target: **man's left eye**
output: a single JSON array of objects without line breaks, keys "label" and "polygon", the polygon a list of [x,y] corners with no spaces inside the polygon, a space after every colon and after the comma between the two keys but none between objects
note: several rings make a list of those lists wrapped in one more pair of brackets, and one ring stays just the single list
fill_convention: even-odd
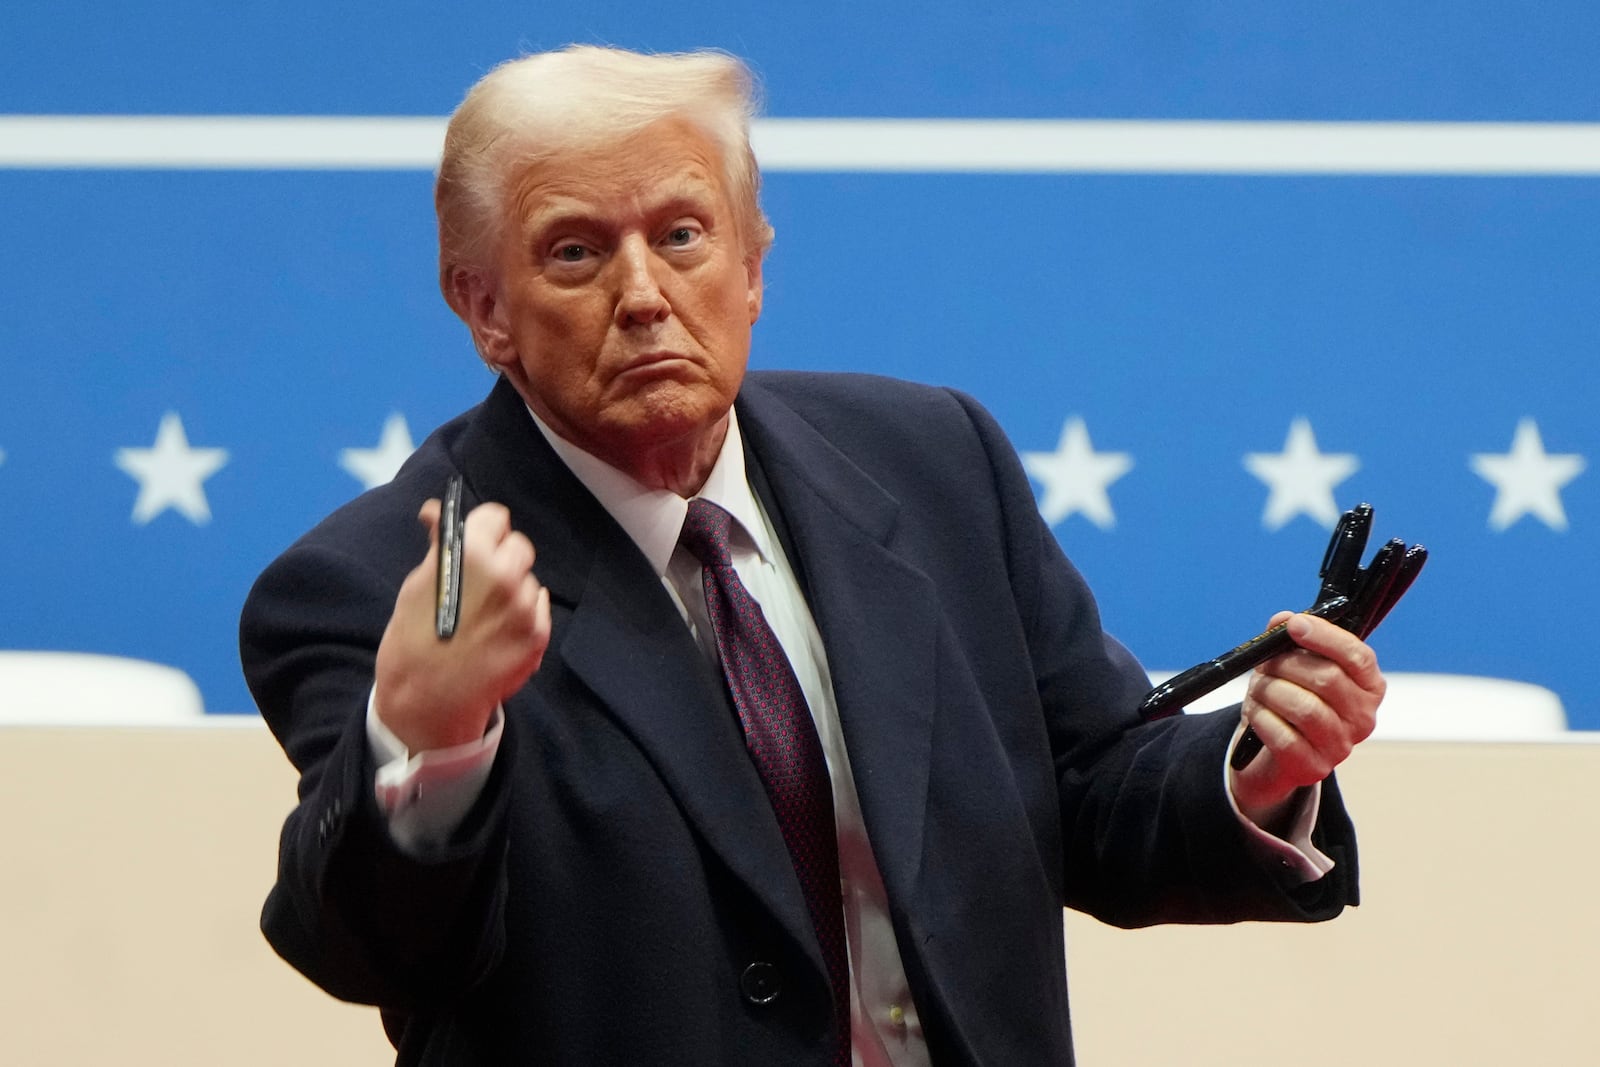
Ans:
[{"label": "man's left eye", "polygon": [[690,227],[676,227],[668,232],[667,238],[668,244],[679,245],[685,245],[690,243],[699,235],[696,230]]}]

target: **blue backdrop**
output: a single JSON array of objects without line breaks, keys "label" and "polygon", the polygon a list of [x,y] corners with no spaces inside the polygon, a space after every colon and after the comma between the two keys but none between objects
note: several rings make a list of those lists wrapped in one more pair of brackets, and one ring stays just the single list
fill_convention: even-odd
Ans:
[{"label": "blue backdrop", "polygon": [[[1599,189],[1594,176],[863,173],[770,171],[765,202],[777,230],[753,360],[757,366],[864,369],[961,387],[988,404],[1039,475],[1041,507],[1097,591],[1109,625],[1152,666],[1178,668],[1246,637],[1275,609],[1309,603],[1328,525],[1311,492],[1297,511],[1256,472],[1310,432],[1324,461],[1327,502],[1375,504],[1378,536],[1426,542],[1434,557],[1416,589],[1374,639],[1388,669],[1506,676],[1556,689],[1576,727],[1600,729],[1600,700],[1583,683],[1600,575],[1595,474],[1582,468],[1596,450]],[[426,170],[89,169],[0,167],[0,554],[7,598],[0,647],[86,649],[160,660],[190,672],[213,711],[250,710],[234,652],[236,615],[252,577],[302,530],[361,489],[362,455],[401,428],[411,441],[482,396],[490,382],[435,288],[430,182]],[[0,111],[10,114],[445,115],[484,69],[518,51],[583,40],[660,50],[712,44],[747,57],[765,81],[769,113],[782,117],[1229,119],[1593,123],[1600,118],[1600,7],[1576,0],[1538,6],[1354,2],[1313,14],[1270,3],[811,4],[769,11],[719,0],[693,12],[609,3],[432,5],[203,3],[43,4],[0,14]],[[1069,462],[1073,425],[1102,459],[1096,486]],[[188,460],[188,489],[150,473]]]}]

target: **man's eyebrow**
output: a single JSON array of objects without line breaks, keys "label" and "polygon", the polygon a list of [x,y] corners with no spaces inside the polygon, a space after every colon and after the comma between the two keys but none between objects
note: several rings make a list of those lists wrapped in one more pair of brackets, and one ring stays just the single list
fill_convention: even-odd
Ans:
[{"label": "man's eyebrow", "polygon": [[532,230],[541,231],[551,227],[564,225],[593,226],[601,221],[602,213],[579,198],[558,194],[535,200],[523,209],[524,224]]},{"label": "man's eyebrow", "polygon": [[[576,197],[558,194],[541,201],[525,217],[526,231],[530,237],[542,236],[568,228],[579,231],[605,230],[615,225],[608,213]],[[718,205],[715,185],[694,178],[671,183],[669,187],[647,194],[638,200],[637,209],[642,216],[653,219],[674,215],[688,215],[716,222]]]},{"label": "man's eyebrow", "polygon": [[647,209],[646,213],[652,215],[682,214],[708,217],[714,214],[715,198],[701,191],[691,192],[676,191]]},{"label": "man's eyebrow", "polygon": [[591,230],[603,227],[603,222],[596,213],[564,205],[557,205],[545,210],[537,210],[529,216],[527,222],[530,235],[540,235],[563,229]]}]

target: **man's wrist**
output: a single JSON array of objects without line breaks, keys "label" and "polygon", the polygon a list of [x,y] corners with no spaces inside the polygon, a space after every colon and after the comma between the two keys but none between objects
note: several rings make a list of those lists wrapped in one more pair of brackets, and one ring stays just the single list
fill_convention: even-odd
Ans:
[{"label": "man's wrist", "polygon": [[[1229,802],[1246,836],[1250,848],[1264,864],[1280,872],[1287,883],[1305,883],[1318,880],[1334,867],[1333,860],[1316,847],[1311,838],[1320,811],[1321,783],[1293,790],[1285,797],[1254,805],[1254,813],[1247,807],[1238,787],[1239,773],[1231,768],[1223,759],[1223,786]],[[1233,735],[1233,744],[1244,733],[1245,723],[1241,720]]]},{"label": "man's wrist", "polygon": [[367,736],[377,767],[373,788],[380,809],[385,815],[390,834],[402,850],[416,855],[449,839],[484,789],[499,748],[504,726],[504,711],[497,706],[485,735],[465,744],[442,749],[411,751],[382,721],[376,712],[376,689],[368,699]]},{"label": "man's wrist", "polygon": [[382,678],[375,684],[371,699],[371,711],[409,752],[423,752],[444,750],[481,741],[491,728],[498,705],[493,703],[478,712],[440,714],[436,701],[403,681]]}]

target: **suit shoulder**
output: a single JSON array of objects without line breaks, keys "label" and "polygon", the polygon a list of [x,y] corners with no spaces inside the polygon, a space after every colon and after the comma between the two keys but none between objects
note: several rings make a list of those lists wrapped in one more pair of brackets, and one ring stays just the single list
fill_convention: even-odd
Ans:
[{"label": "suit shoulder", "polygon": [[747,384],[772,392],[790,401],[803,402],[808,399],[831,402],[856,401],[867,403],[882,403],[920,398],[926,401],[949,396],[952,391],[946,387],[926,384],[872,373],[783,370],[751,371],[747,377]]},{"label": "suit shoulder", "polygon": [[866,373],[843,372],[766,371],[749,374],[746,387],[769,393],[819,428],[872,428],[884,432],[900,426],[913,435],[925,437],[929,429],[977,420],[986,423],[992,420],[974,399],[954,389]]}]

